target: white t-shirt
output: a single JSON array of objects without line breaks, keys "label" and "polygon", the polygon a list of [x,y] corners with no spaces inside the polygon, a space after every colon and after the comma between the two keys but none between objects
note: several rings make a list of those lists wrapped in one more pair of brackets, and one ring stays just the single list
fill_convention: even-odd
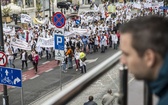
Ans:
[{"label": "white t-shirt", "polygon": [[23,52],[22,55],[22,60],[26,60],[25,55],[27,53]]}]

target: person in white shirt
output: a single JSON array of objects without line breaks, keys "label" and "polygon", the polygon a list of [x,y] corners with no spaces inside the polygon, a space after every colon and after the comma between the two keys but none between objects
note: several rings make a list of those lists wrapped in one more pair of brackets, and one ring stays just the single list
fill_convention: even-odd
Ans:
[{"label": "person in white shirt", "polygon": [[28,65],[27,63],[28,55],[25,49],[24,51],[22,51],[20,58],[22,62],[22,70],[24,69],[24,65],[25,63],[27,69]]},{"label": "person in white shirt", "polygon": [[14,54],[14,61],[16,59],[18,52],[18,48],[14,47],[13,48],[14,52],[13,56]]},{"label": "person in white shirt", "polygon": [[101,46],[101,53],[104,53],[105,51],[105,46],[107,39],[105,35],[105,34],[104,32],[102,36],[101,34],[101,39],[100,40],[101,44],[100,42]]},{"label": "person in white shirt", "polygon": [[118,38],[114,30],[112,36],[112,42],[115,50],[116,49],[117,51],[117,46]]},{"label": "person in white shirt", "polygon": [[80,49],[76,49],[75,54],[75,59],[76,67],[76,71],[78,71],[80,66],[79,62],[80,64]]},{"label": "person in white shirt", "polygon": [[94,39],[94,52],[98,52],[99,39],[97,34]]},{"label": "person in white shirt", "polygon": [[11,67],[15,68],[15,65],[13,64],[14,58],[13,54],[14,54],[12,50],[13,49],[9,47],[8,50],[8,55],[7,53],[8,59],[8,66]]}]

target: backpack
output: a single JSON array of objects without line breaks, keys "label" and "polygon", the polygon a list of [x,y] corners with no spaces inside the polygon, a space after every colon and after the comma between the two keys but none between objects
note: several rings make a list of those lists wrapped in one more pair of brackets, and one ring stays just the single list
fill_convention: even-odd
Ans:
[{"label": "backpack", "polygon": [[28,54],[28,59],[31,61],[33,61],[33,58],[31,53],[29,56]]},{"label": "backpack", "polygon": [[74,57],[73,51],[71,49],[71,54],[70,52],[69,57]]}]

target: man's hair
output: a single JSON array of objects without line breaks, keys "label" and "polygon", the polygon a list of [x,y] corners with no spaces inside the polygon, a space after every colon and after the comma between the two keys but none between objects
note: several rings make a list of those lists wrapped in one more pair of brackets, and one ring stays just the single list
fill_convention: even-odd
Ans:
[{"label": "man's hair", "polygon": [[145,51],[148,49],[150,49],[157,53],[163,58],[165,57],[168,50],[168,18],[159,16],[151,15],[153,16],[138,17],[129,21],[128,23],[123,24],[120,28],[120,33],[130,33],[132,37],[132,45],[133,47],[137,52],[139,56],[143,56]]},{"label": "man's hair", "polygon": [[108,88],[107,93],[111,94],[113,92],[111,91],[113,90],[109,89]]},{"label": "man's hair", "polygon": [[89,96],[88,100],[89,98],[89,101],[93,101],[94,97],[93,99],[93,96]]}]

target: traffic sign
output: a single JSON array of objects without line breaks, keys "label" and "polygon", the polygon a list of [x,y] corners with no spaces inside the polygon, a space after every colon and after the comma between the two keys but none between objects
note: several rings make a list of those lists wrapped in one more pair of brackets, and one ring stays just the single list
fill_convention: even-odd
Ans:
[{"label": "traffic sign", "polygon": [[0,66],[6,66],[7,62],[7,57],[4,52],[0,52]]},{"label": "traffic sign", "polygon": [[55,50],[55,59],[58,60],[64,60],[64,50]]},{"label": "traffic sign", "polygon": [[21,70],[12,68],[0,67],[0,84],[9,85],[11,86],[22,87],[22,71]]},{"label": "traffic sign", "polygon": [[65,22],[66,20],[64,15],[60,12],[57,12],[53,15],[52,20],[53,24],[58,28],[62,28],[65,24]]},{"label": "traffic sign", "polygon": [[54,46],[55,50],[63,50],[64,52],[64,36],[60,34],[55,34],[54,37]]}]

